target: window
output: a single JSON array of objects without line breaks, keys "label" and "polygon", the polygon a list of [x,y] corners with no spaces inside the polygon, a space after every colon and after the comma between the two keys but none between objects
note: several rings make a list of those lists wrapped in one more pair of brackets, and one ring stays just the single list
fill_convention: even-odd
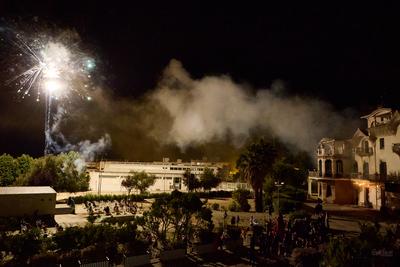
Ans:
[{"label": "window", "polygon": [[363,144],[363,149],[365,153],[368,153],[369,151],[369,145],[368,141],[364,141]]},{"label": "window", "polygon": [[318,193],[318,183],[314,180],[312,180],[311,183],[311,194],[313,195],[317,195]]},{"label": "window", "polygon": [[383,150],[384,148],[384,138],[380,138],[379,140],[380,144],[380,149]]}]

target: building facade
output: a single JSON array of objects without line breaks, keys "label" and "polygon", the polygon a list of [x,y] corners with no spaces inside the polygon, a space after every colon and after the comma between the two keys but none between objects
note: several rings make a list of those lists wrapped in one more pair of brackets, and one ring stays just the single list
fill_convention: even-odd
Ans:
[{"label": "building facade", "polygon": [[141,172],[143,171],[150,175],[154,175],[156,179],[155,183],[148,190],[152,192],[169,192],[174,190],[187,191],[187,187],[183,183],[183,174],[188,170],[198,177],[203,173],[206,168],[211,169],[216,175],[220,168],[224,167],[225,163],[213,163],[196,161],[188,162],[183,162],[179,160],[176,162],[171,162],[167,159],[164,159],[163,162],[128,162],[106,161],[101,161],[95,164],[89,164],[90,168],[88,168],[90,179],[90,190],[100,193],[104,193],[127,192],[125,188],[121,186],[121,181],[133,172]]},{"label": "building facade", "polygon": [[399,197],[398,188],[400,169],[400,112],[387,108],[380,108],[361,118],[367,120],[367,127],[365,131],[357,129],[352,138],[347,140],[339,140],[324,138],[319,142],[316,155],[317,161],[317,170],[309,172],[308,185],[308,194],[310,198],[319,198],[328,203],[351,204],[379,209],[384,205],[392,209],[400,207],[398,201]]},{"label": "building facade", "polygon": [[53,216],[56,212],[56,191],[48,186],[12,186],[8,187],[0,187],[0,217],[5,217],[14,216],[18,217],[38,215],[51,215]]}]

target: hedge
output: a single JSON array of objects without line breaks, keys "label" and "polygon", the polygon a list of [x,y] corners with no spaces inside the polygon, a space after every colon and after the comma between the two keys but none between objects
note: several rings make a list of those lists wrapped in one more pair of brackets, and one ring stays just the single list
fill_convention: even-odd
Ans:
[{"label": "hedge", "polygon": [[[87,201],[121,201],[129,198],[132,201],[137,202],[141,202],[146,199],[157,198],[165,196],[170,195],[170,193],[154,193],[152,194],[133,194],[129,195],[129,196],[125,194],[121,195],[116,195],[108,194],[104,195],[88,194],[86,195],[73,197],[75,204],[81,204]],[[193,193],[202,198],[228,198],[232,197],[232,192],[228,191],[224,191],[220,191],[200,192]]]}]

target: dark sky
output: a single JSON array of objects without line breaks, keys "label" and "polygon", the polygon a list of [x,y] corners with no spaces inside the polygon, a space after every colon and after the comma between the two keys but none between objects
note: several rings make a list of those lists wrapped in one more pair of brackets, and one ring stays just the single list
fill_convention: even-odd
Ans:
[{"label": "dark sky", "polygon": [[[6,1],[0,0],[0,16],[4,21],[11,20],[29,21],[35,16],[42,20],[64,27],[76,28],[84,42],[93,46],[102,61],[103,72],[107,74],[106,83],[118,95],[126,97],[138,97],[155,86],[163,69],[173,57],[180,60],[188,71],[195,77],[211,74],[229,74],[236,82],[247,83],[257,88],[267,88],[276,79],[284,80],[290,93],[317,97],[331,103],[338,109],[349,107],[364,113],[381,104],[399,109],[400,59],[400,18],[397,7],[387,3],[379,5],[377,0],[373,5],[361,4],[347,5],[306,5],[300,0],[297,4],[281,3],[259,5],[245,1],[235,4],[231,1],[224,4],[207,3],[203,1],[185,1],[198,3],[180,4],[170,1],[152,2],[144,5],[131,1],[59,1],[55,0],[39,1]],[[0,152],[17,153],[24,151],[35,153],[38,146],[27,140],[25,149],[12,143],[13,132],[2,132]]]}]

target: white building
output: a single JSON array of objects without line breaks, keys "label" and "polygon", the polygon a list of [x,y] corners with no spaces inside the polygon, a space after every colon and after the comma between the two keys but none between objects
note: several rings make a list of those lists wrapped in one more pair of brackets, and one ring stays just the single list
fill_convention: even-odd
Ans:
[{"label": "white building", "polygon": [[122,180],[133,172],[139,172],[143,171],[151,175],[156,176],[156,182],[148,190],[152,192],[169,192],[175,190],[187,191],[187,187],[183,183],[183,175],[187,169],[189,171],[199,177],[203,172],[205,168],[212,169],[215,175],[219,168],[223,167],[224,163],[212,163],[196,161],[188,162],[183,162],[179,160],[176,162],[170,162],[167,158],[162,162],[128,162],[106,161],[101,161],[95,164],[90,164],[88,169],[90,178],[90,190],[100,193],[106,193],[127,192],[125,188],[121,186]]},{"label": "white building", "polygon": [[358,128],[352,138],[347,140],[322,139],[318,145],[317,154],[318,168],[317,172],[310,172],[308,182],[308,193],[311,198],[319,198],[326,202],[342,204],[355,204],[379,209],[384,202],[390,208],[400,207],[398,188],[400,173],[400,112],[387,108],[380,108],[365,116],[360,117],[367,120],[367,130],[363,131]]}]

